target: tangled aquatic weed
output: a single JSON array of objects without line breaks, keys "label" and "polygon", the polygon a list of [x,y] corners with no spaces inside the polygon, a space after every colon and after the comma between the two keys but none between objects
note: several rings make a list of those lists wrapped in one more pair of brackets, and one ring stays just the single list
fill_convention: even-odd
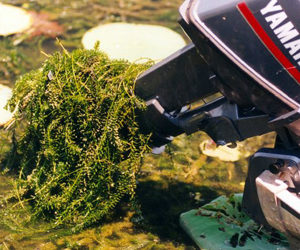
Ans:
[{"label": "tangled aquatic weed", "polygon": [[148,150],[149,135],[142,134],[136,121],[136,112],[145,108],[144,103],[135,96],[133,92],[135,80],[139,74],[151,66],[152,62],[141,64],[132,64],[123,60],[111,60],[104,54],[96,49],[92,50],[85,50],[79,49],[70,53],[66,51],[50,56],[41,69],[33,71],[21,77],[17,82],[11,99],[8,104],[11,110],[18,108],[14,119],[26,121],[26,127],[22,135],[16,142],[17,152],[15,165],[19,174],[17,186],[22,199],[28,201],[34,218],[43,218],[53,222],[55,226],[64,225],[72,225],[79,229],[100,221],[108,215],[124,197],[133,197],[136,185],[136,178],[142,157]]}]

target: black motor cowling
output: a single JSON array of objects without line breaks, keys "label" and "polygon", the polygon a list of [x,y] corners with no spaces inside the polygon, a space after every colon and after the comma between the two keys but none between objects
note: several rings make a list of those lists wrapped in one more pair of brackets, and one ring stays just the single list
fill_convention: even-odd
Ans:
[{"label": "black motor cowling", "polygon": [[[181,17],[180,24],[193,42],[191,44],[162,61],[140,76],[136,85],[136,94],[152,105],[145,117],[147,129],[156,133],[158,138],[162,138],[161,144],[168,142],[170,138],[184,132],[195,132],[198,125],[199,130],[204,130],[213,138],[227,143],[231,141],[242,140],[248,137],[260,134],[286,126],[293,132],[293,136],[300,138],[300,49],[300,37],[299,33],[300,17],[298,13],[300,9],[300,1],[260,0],[186,0],[180,8]],[[207,119],[202,115],[210,113],[212,104],[196,112],[181,115],[185,106],[218,92],[219,90],[228,102],[237,104],[237,108],[221,104],[218,112],[211,112]],[[266,114],[269,119],[259,116],[260,122],[256,125],[267,129],[258,128],[246,134],[239,127],[240,121],[248,122],[250,116],[253,124],[259,111]],[[234,133],[224,131],[219,133],[217,128],[212,131],[212,127],[225,122]],[[212,121],[216,113],[221,117],[216,123],[216,119],[212,122],[213,126],[206,124]],[[230,139],[229,133],[234,136]],[[227,106],[231,109],[229,113]]]},{"label": "black motor cowling", "polygon": [[283,123],[289,123],[299,118],[300,98],[300,18],[299,14],[300,6],[300,1],[272,0],[246,0],[242,1],[234,0],[221,1],[217,0],[187,0],[180,8],[182,19],[180,23],[214,73],[218,76],[217,87],[228,99],[242,106],[254,106],[275,118],[293,111]]}]

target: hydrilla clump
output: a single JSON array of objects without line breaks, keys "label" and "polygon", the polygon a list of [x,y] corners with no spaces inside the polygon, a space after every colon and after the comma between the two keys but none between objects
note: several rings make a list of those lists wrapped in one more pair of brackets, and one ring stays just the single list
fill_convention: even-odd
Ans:
[{"label": "hydrilla clump", "polygon": [[52,220],[56,225],[67,224],[75,225],[81,228],[98,221],[111,212],[121,199],[126,196],[133,197],[136,184],[136,176],[138,172],[142,156],[148,149],[148,142],[149,136],[142,134],[136,121],[136,112],[146,107],[133,93],[135,78],[152,64],[134,64],[121,60],[111,60],[104,54],[96,50],[77,50],[70,53],[56,53],[47,60],[41,69],[26,74],[17,81],[9,106],[12,111],[17,107],[16,119],[24,119],[27,123],[24,134],[16,141],[17,149],[18,169],[20,178],[18,182],[19,190],[23,198],[29,201],[35,218],[46,218]]}]

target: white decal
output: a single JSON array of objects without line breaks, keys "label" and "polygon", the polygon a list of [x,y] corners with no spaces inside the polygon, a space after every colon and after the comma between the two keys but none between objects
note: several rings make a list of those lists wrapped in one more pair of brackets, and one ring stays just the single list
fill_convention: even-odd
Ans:
[{"label": "white decal", "polygon": [[273,30],[275,28],[283,22],[287,17],[288,16],[284,13],[286,12],[280,12],[275,14],[274,14],[265,18],[267,22],[271,22],[270,26]]},{"label": "white decal", "polygon": [[[299,53],[295,55],[292,57],[296,60],[300,60],[300,53]],[[299,61],[299,63],[300,63],[300,62]]]},{"label": "white decal", "polygon": [[292,55],[293,55],[300,50],[300,39],[299,39],[297,40],[296,40],[292,42],[287,43],[283,46],[285,46],[285,48],[290,49],[289,53]]},{"label": "white decal", "polygon": [[277,0],[273,0],[271,1],[270,1],[268,5],[265,8],[261,9],[262,16],[263,15],[264,15],[271,12],[282,10],[282,7],[280,5],[276,5],[275,7],[275,5],[277,2]]},{"label": "white decal", "polygon": [[260,10],[261,14],[266,17],[265,18],[270,27],[273,31],[282,44],[288,51],[295,61],[300,65],[300,36],[299,32],[295,27],[295,26],[291,21],[287,20],[288,18],[286,13],[278,2],[277,0],[270,0],[266,7]]},{"label": "white decal", "polygon": [[299,33],[294,27],[294,25],[290,22],[287,23],[274,30],[274,32],[283,44],[284,43],[285,43],[296,37]]}]

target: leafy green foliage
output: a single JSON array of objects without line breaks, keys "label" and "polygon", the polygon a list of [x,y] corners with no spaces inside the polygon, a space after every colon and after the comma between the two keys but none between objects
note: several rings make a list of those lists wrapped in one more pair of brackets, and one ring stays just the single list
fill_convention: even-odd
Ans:
[{"label": "leafy green foliage", "polygon": [[17,81],[9,106],[12,111],[17,107],[16,119],[27,121],[25,132],[17,141],[17,153],[19,178],[18,187],[23,200],[29,200],[35,218],[46,218],[58,225],[67,224],[76,225],[76,228],[82,228],[99,221],[109,214],[123,197],[133,197],[136,184],[136,176],[138,172],[142,156],[148,149],[147,145],[149,136],[140,133],[136,118],[136,111],[145,108],[143,103],[133,93],[135,78],[152,64],[132,64],[122,60],[111,60],[104,54],[96,50],[77,50],[70,52],[56,53],[47,60],[41,69],[26,74]]}]

